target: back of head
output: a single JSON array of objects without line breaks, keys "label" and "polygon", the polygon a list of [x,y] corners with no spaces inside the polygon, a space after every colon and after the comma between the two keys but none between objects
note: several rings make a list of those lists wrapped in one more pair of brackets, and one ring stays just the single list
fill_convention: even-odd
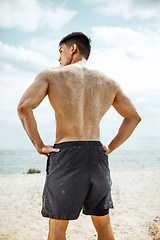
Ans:
[{"label": "back of head", "polygon": [[91,39],[86,36],[86,35],[81,32],[72,32],[72,33],[66,36],[60,41],[59,45],[65,44],[69,47],[70,47],[74,44],[76,44],[79,50],[80,55],[84,57],[87,60],[90,54],[91,48],[91,44],[90,46]]}]

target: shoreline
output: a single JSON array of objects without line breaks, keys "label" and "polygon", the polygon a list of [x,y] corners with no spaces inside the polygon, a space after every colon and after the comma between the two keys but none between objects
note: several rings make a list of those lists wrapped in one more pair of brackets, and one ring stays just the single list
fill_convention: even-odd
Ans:
[{"label": "shoreline", "polygon": [[[112,189],[112,196],[114,205],[114,209],[110,211],[111,222],[116,239],[121,240],[160,240],[160,190],[159,186],[160,178],[160,167],[153,168],[111,169]],[[0,224],[0,239],[4,240],[8,239],[13,240],[35,240],[42,240],[47,239],[48,225],[48,219],[41,216],[41,200],[45,177],[45,173],[40,173],[38,174],[14,174],[0,175],[0,191],[1,189],[0,204],[1,207],[0,212],[1,217]],[[70,221],[67,232],[67,240],[77,239],[78,240],[96,240],[96,233],[89,217],[81,214],[78,220]]]},{"label": "shoreline", "polygon": [[[125,167],[127,168],[110,168],[110,172],[114,172],[115,170],[115,172],[118,171],[116,172],[121,171],[128,171],[132,170],[130,171],[134,170],[138,171],[139,170],[153,170],[160,169],[160,166],[157,166],[153,167],[133,167],[135,168],[131,167],[133,168],[127,167],[129,168]],[[12,174],[12,176],[16,175],[14,176],[19,175],[44,175],[46,174],[45,170],[43,173],[43,171],[40,173],[29,174],[25,173],[10,173],[6,174],[0,173],[0,177],[3,176],[11,176]]]},{"label": "shoreline", "polygon": [[[41,172],[45,172],[47,158],[45,156],[41,155],[34,151],[11,151],[3,152],[3,150],[0,154],[1,165],[0,168],[0,175],[4,175],[22,173],[22,174],[27,172],[29,168],[33,168],[41,170]],[[160,167],[160,151],[155,151],[157,152],[151,151],[143,151],[135,150],[129,151],[120,149],[110,154],[109,157],[109,161],[108,159],[110,169],[113,170],[122,169],[130,169],[145,168]]]}]

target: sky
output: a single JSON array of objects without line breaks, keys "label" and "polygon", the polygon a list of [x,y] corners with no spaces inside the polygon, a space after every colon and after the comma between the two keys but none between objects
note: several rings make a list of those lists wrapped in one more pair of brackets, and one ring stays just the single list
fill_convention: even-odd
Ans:
[{"label": "sky", "polygon": [[[59,67],[58,57],[59,58],[58,44],[61,39],[68,34],[75,31],[81,31],[91,38],[92,49],[88,64],[97,69],[103,71],[106,75],[119,83],[126,94],[130,97],[137,109],[142,119],[132,136],[120,147],[121,149],[146,150],[156,151],[160,148],[160,72],[159,68],[160,62],[160,0],[84,0],[78,1],[64,0],[60,1],[56,0],[0,0],[0,149],[34,149],[23,128],[17,115],[17,106],[20,99],[24,92],[34,80],[37,74],[44,69],[51,67]],[[53,145],[55,141],[55,120],[54,113],[46,96],[44,100],[34,112],[40,134],[45,144]],[[100,123],[101,140],[103,144],[108,145],[117,132],[123,119],[115,110],[111,107]]]}]

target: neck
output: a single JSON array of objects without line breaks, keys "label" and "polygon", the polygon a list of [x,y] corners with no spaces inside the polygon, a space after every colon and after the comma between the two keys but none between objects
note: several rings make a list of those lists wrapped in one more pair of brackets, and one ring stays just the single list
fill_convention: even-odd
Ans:
[{"label": "neck", "polygon": [[84,58],[83,58],[79,61],[74,62],[75,65],[81,68],[86,67],[87,67],[87,60]]},{"label": "neck", "polygon": [[82,55],[76,54],[78,55],[74,55],[73,60],[72,58],[71,64],[76,63],[82,61],[82,62],[86,62],[86,59],[81,56]]}]

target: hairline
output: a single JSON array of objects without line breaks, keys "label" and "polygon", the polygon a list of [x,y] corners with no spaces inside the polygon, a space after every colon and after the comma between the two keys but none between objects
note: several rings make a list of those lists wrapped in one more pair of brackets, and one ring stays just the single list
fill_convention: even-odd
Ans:
[{"label": "hairline", "polygon": [[62,39],[59,43],[59,50],[60,52],[63,44],[67,47],[70,48],[71,46],[75,44],[79,50],[80,55],[81,55],[87,60],[89,58],[91,50],[91,43],[90,45],[91,39],[89,38],[84,34],[80,32],[75,32],[76,33],[80,33],[81,36],[82,34],[82,38],[80,38],[77,36],[72,36],[72,37],[67,39],[67,37],[73,34],[74,32],[72,34],[70,34],[63,38]]},{"label": "hairline", "polygon": [[[63,44],[59,44],[59,53],[62,47],[62,45],[66,45],[68,48],[67,43],[68,42],[70,41],[68,40],[69,41],[62,43]],[[76,45],[79,50],[79,48],[77,44],[78,43],[74,43],[72,44],[70,45],[72,46],[74,44]]]}]

